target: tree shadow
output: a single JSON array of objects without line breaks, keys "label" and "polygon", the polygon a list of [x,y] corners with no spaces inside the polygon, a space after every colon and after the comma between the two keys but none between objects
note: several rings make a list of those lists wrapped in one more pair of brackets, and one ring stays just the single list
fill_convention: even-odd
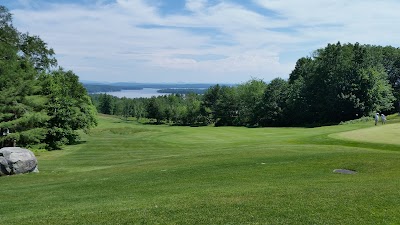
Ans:
[{"label": "tree shadow", "polygon": [[73,143],[67,145],[73,146],[78,145],[79,145],[87,143],[87,141],[84,141],[80,140],[82,141],[77,141]]}]

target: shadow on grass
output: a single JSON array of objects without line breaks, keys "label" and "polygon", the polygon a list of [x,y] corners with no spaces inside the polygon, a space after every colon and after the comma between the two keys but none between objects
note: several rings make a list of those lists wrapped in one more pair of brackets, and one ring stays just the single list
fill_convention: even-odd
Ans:
[{"label": "shadow on grass", "polygon": [[163,125],[167,124],[167,123],[159,121],[158,122],[156,121],[150,121],[146,122],[143,122],[139,124],[148,125]]},{"label": "shadow on grass", "polygon": [[87,141],[76,141],[76,142],[69,144],[69,145],[73,146],[87,143]]},{"label": "shadow on grass", "polygon": [[[86,141],[75,141],[75,142],[65,145],[66,146],[74,146],[84,144],[88,142]],[[53,147],[46,149],[49,151],[54,151],[63,150],[63,147],[65,146],[57,147],[53,146]]]},{"label": "shadow on grass", "polygon": [[338,138],[329,137],[329,134],[323,134],[319,135],[311,136],[309,137],[296,140],[292,143],[301,144],[326,145],[337,146],[339,147],[342,146],[360,148],[379,150],[390,151],[394,151],[399,152],[400,150],[399,145],[391,144],[377,143],[361,142],[350,140],[336,139]]}]

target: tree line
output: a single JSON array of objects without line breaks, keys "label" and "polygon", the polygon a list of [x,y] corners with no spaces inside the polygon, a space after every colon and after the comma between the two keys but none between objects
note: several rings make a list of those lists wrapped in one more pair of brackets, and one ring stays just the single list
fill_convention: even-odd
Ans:
[{"label": "tree line", "polygon": [[96,110],[87,94],[86,90],[79,81],[78,76],[71,71],[67,71],[58,66],[53,49],[49,48],[46,43],[37,36],[19,32],[12,24],[12,16],[6,7],[0,5],[0,142],[1,146],[34,146],[40,148],[57,149],[66,144],[72,144],[79,140],[78,130],[87,130],[96,125]]},{"label": "tree line", "polygon": [[252,79],[247,82],[234,86],[213,85],[201,95],[197,94],[182,95],[176,94],[165,96],[153,97],[149,99],[142,98],[136,99],[118,98],[105,94],[93,95],[92,98],[99,112],[107,114],[120,115],[126,118],[131,117],[153,119],[156,123],[167,122],[182,125],[203,125],[214,124],[218,126],[246,126],[250,127],[269,126],[314,126],[332,124],[336,124],[340,122],[370,116],[378,112],[388,114],[399,110],[400,88],[400,49],[389,46],[384,47],[378,46],[355,44],[342,44],[338,42],[317,50],[310,56],[301,58],[297,61],[294,69],[290,74],[288,79],[276,78],[269,82],[257,79]]}]

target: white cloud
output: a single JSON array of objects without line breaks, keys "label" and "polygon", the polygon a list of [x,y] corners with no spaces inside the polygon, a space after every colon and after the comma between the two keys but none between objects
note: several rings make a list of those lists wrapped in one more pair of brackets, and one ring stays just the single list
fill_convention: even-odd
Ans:
[{"label": "white cloud", "polygon": [[207,3],[207,0],[186,0],[186,2],[185,7],[189,10],[195,12],[200,11],[204,9]]},{"label": "white cloud", "polygon": [[[325,46],[329,42],[355,42],[388,45],[396,45],[400,30],[395,29],[400,18],[396,10],[400,5],[397,1],[384,1],[378,2],[370,0],[360,1],[331,0],[319,1],[315,0],[307,1],[289,0],[285,1],[269,0],[252,0],[258,5],[275,12],[277,16],[265,15],[250,10],[244,6],[221,0],[216,5],[206,0],[186,0],[185,8],[193,13],[164,15],[160,14],[160,5],[148,3],[155,1],[135,0],[118,0],[112,4],[108,1],[100,0],[90,5],[64,4],[55,4],[37,7],[38,2],[19,0],[24,2],[25,7],[12,11],[17,29],[41,36],[59,55],[59,65],[73,70],[85,80],[142,81],[233,82],[244,81],[252,76],[270,80],[278,76],[288,76],[295,63],[295,59],[285,60],[284,56],[296,53],[292,58],[305,56],[317,48]],[[178,55],[220,55],[224,57],[201,61]]]},{"label": "white cloud", "polygon": [[356,0],[352,1],[342,0],[326,0],[322,1],[318,0],[303,1],[289,0],[285,1],[267,0],[253,0],[258,4],[268,9],[278,12],[285,22],[287,27],[295,27],[299,31],[300,37],[315,40],[351,42],[357,41],[362,43],[379,44],[383,45],[388,44],[397,45],[398,42],[392,37],[382,39],[382,35],[398,36],[400,31],[393,29],[400,19],[400,15],[397,10],[400,6],[400,2],[392,0],[385,1],[363,0]]}]

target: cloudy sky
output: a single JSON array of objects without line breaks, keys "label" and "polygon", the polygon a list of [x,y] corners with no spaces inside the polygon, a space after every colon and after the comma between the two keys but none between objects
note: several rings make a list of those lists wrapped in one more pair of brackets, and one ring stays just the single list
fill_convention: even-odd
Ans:
[{"label": "cloudy sky", "polygon": [[54,49],[60,66],[74,71],[83,80],[116,82],[114,81],[137,82],[209,82],[238,83],[247,81],[253,77],[268,81],[277,77],[287,78],[298,58],[311,55],[314,50],[336,42],[399,46],[400,29],[398,29],[400,0],[309,0],[305,1],[291,0],[125,0],[0,0],[0,4],[5,5],[13,14],[14,24],[18,30],[39,36]]}]

